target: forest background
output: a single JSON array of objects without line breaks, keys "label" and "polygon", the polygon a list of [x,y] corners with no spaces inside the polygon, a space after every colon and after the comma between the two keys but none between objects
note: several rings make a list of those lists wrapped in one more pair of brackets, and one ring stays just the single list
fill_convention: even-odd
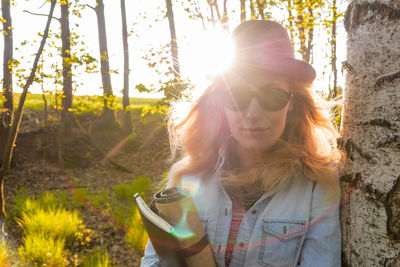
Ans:
[{"label": "forest background", "polygon": [[[0,263],[4,266],[24,265],[71,266],[138,266],[147,238],[131,196],[138,191],[147,201],[160,187],[159,182],[165,178],[170,164],[166,121],[171,103],[178,100],[188,101],[193,96],[199,94],[216,74],[229,63],[229,33],[239,22],[251,19],[273,19],[283,24],[287,29],[293,42],[296,57],[312,64],[317,71],[317,78],[312,90],[327,100],[334,100],[332,122],[340,129],[342,114],[341,100],[344,84],[343,72],[353,68],[346,58],[345,45],[349,27],[345,31],[344,12],[351,14],[357,4],[333,0],[185,0],[130,1],[102,0],[1,1],[4,43],[0,47],[3,51],[2,92],[0,118],[0,156],[2,242],[0,248]],[[397,235],[398,227],[390,228],[390,221],[398,215],[392,213],[388,223],[388,235],[390,240],[394,239],[393,249],[386,252],[384,261],[396,262]],[[348,172],[343,178],[353,191],[358,175]],[[344,138],[339,144],[352,152],[359,147]],[[394,193],[388,189],[388,203],[397,203],[398,190]],[[388,6],[392,13],[385,14],[389,19],[397,15],[396,6]],[[365,12],[380,10],[370,5]],[[357,249],[349,251],[348,263]],[[398,123],[391,122],[390,127]]]}]

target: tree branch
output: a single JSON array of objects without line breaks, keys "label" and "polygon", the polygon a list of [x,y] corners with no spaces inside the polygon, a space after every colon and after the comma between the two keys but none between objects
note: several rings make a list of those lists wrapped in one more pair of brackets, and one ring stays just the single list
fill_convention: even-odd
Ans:
[{"label": "tree branch", "polygon": [[86,4],[86,6],[90,8],[95,11],[96,11],[96,8],[91,6],[92,5]]},{"label": "tree branch", "polygon": [[[31,15],[42,16],[48,17],[48,14],[44,14],[36,13],[26,10],[23,10],[23,12],[31,14]],[[60,18],[52,17],[54,19],[58,20],[60,23]]]}]

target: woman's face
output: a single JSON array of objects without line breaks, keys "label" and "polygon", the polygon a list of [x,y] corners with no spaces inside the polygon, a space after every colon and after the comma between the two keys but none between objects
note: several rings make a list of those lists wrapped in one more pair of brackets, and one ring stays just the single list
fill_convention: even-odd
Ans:
[{"label": "woman's face", "polygon": [[270,148],[278,139],[283,133],[286,123],[287,112],[292,109],[292,99],[289,84],[281,80],[269,78],[264,75],[254,75],[254,77],[246,77],[246,80],[238,78],[233,78],[229,79],[229,93],[225,96],[231,99],[225,99],[229,104],[224,104],[224,108],[229,128],[232,136],[243,149],[248,150],[253,150],[257,152],[263,152]]}]

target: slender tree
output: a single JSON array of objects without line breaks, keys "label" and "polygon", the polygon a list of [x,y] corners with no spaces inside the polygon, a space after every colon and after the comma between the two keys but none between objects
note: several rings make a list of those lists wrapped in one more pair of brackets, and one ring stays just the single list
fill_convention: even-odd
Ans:
[{"label": "slender tree", "polygon": [[65,0],[60,4],[61,8],[61,16],[60,20],[61,28],[62,52],[63,68],[62,72],[63,80],[63,92],[64,96],[62,100],[63,104],[62,115],[62,132],[65,137],[71,136],[72,122],[72,71],[71,64],[72,66],[71,53],[71,38],[69,22],[69,0]]},{"label": "slender tree", "polygon": [[246,21],[246,0],[240,0],[240,10],[241,8],[240,15],[240,20],[241,22]]},{"label": "slender tree", "polygon": [[165,0],[167,9],[167,16],[169,23],[170,33],[171,39],[171,43],[170,48],[171,46],[172,66],[172,71],[174,76],[174,80],[172,81],[172,85],[165,93],[167,98],[179,98],[181,93],[183,89],[180,82],[181,82],[180,67],[178,52],[178,47],[176,33],[174,16],[172,4],[171,0]]},{"label": "slender tree", "polygon": [[336,38],[337,34],[336,27],[337,29],[337,21],[338,17],[337,10],[336,0],[332,0],[332,13],[331,34],[331,61],[333,77],[333,85],[332,89],[330,93],[331,98],[336,98],[338,94],[337,89],[337,79],[338,81],[337,72],[337,65],[336,67],[337,61],[337,42]]},{"label": "slender tree", "polygon": [[293,50],[295,46],[294,41],[294,30],[293,26],[294,22],[294,17],[292,13],[292,8],[293,10],[292,4],[292,0],[288,0],[287,3],[287,8],[286,8],[288,12],[288,29],[292,45]]},{"label": "slender tree", "polygon": [[97,19],[98,25],[99,51],[100,50],[101,73],[103,89],[104,105],[103,111],[103,115],[105,120],[110,122],[114,122],[115,120],[113,105],[113,92],[112,88],[110,72],[108,51],[107,42],[107,36],[106,31],[104,9],[104,5],[103,0],[96,0],[96,6],[94,7],[89,6],[95,11]]},{"label": "slender tree", "polygon": [[[22,118],[23,108],[30,85],[33,83],[39,60],[44,48],[47,39],[52,18],[54,10],[56,4],[56,0],[52,0],[50,10],[40,46],[34,60],[30,75],[27,80],[23,88],[19,101],[18,107],[15,114],[7,140],[5,150],[3,155],[2,164],[0,169],[1,191],[1,199],[0,199],[2,210],[0,221],[4,222],[5,219],[6,215],[5,207],[4,190],[4,182],[5,176],[9,168],[15,143],[18,133],[20,123]],[[4,223],[2,223],[2,230],[4,234]]]},{"label": "slender tree", "polygon": [[220,22],[224,28],[224,29],[228,31],[228,17],[227,4],[227,0],[224,0],[223,5],[223,15]]},{"label": "slender tree", "polygon": [[309,49],[307,48],[306,31],[307,29],[305,24],[306,24],[305,4],[302,0],[299,0],[295,1],[295,7],[297,15],[295,20],[295,24],[297,28],[298,32],[298,36],[300,43],[300,47],[299,51],[302,57],[303,61],[305,61],[309,63]]},{"label": "slender tree", "polygon": [[167,9],[167,16],[169,23],[171,42],[171,51],[173,66],[173,73],[176,79],[180,79],[180,68],[178,52],[178,47],[176,33],[174,16],[172,4],[171,0],[165,0]]},{"label": "slender tree", "polygon": [[2,16],[3,32],[4,40],[3,63],[3,95],[4,101],[3,105],[4,111],[0,111],[0,167],[5,148],[7,137],[8,137],[13,115],[13,90],[12,86],[13,82],[12,74],[13,60],[13,32],[12,28],[11,7],[10,0],[2,0]]},{"label": "slender tree", "polygon": [[130,113],[129,106],[130,105],[129,100],[129,75],[130,71],[129,64],[129,54],[128,39],[127,26],[126,15],[125,0],[121,0],[121,6],[122,28],[123,45],[124,55],[124,76],[123,99],[123,110],[124,114],[123,121],[123,129],[125,134],[129,134],[132,133],[132,126]]},{"label": "slender tree", "polygon": [[342,139],[340,143],[345,149],[347,156],[343,175],[341,179],[343,199],[341,210],[341,214],[343,242],[343,266],[399,266],[400,262],[400,145],[400,121],[399,117],[400,97],[400,56],[399,52],[400,28],[400,9],[398,3],[381,0],[372,1],[357,0],[350,2],[345,15],[345,28],[348,34],[347,45],[347,60],[344,64],[346,71],[346,77],[342,125]]},{"label": "slender tree", "polygon": [[256,0],[257,7],[259,15],[259,18],[263,20],[267,18],[264,12],[265,7],[266,3],[265,0]]},{"label": "slender tree", "polygon": [[251,19],[256,19],[257,17],[255,9],[255,5],[254,0],[249,0],[249,4],[251,15]]},{"label": "slender tree", "polygon": [[298,51],[301,55],[304,62],[312,63],[313,48],[314,34],[314,30],[318,23],[316,18],[319,17],[320,9],[326,3],[321,0],[314,1],[304,0],[294,0],[292,8],[288,11],[295,11],[295,14],[292,13],[290,14],[290,18],[292,14],[294,18],[294,23],[297,30],[297,37],[299,44],[299,49]]}]

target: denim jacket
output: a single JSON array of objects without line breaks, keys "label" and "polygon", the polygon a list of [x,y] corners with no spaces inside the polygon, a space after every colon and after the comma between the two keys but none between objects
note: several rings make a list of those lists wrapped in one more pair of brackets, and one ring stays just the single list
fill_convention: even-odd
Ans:
[{"label": "denim jacket", "polygon": [[[341,266],[341,237],[339,213],[339,206],[340,192],[334,198],[326,199],[329,190],[323,186],[308,179],[303,175],[294,177],[277,191],[263,194],[247,212],[243,218],[237,234],[236,243],[229,267],[244,266]],[[204,182],[198,177],[183,176],[182,180],[198,181],[199,185],[197,192],[192,195],[209,241],[212,247],[214,256],[218,266],[225,266],[225,249],[227,244],[232,216],[232,203],[227,193],[220,183],[217,172],[209,180]],[[145,250],[145,254],[142,259],[141,266],[169,266],[168,262],[160,262],[149,240]],[[339,181],[337,185],[339,191]]]}]

